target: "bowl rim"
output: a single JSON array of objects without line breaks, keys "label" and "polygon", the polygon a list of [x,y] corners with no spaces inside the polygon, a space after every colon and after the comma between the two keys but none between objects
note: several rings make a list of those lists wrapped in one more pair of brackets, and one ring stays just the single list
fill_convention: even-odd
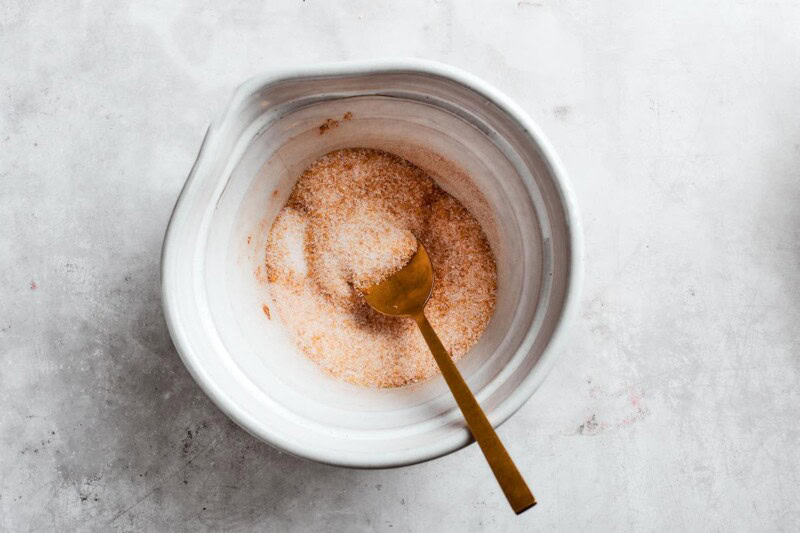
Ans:
[{"label": "bowl rim", "polygon": [[456,67],[431,60],[412,58],[396,58],[375,60],[335,62],[273,69],[252,77],[236,88],[223,111],[210,124],[202,141],[195,161],[177,199],[167,226],[161,254],[161,286],[162,306],[167,326],[177,352],[193,378],[214,403],[230,418],[249,433],[274,447],[299,457],[330,465],[359,468],[384,468],[406,466],[437,458],[459,450],[474,442],[472,438],[436,443],[409,449],[382,459],[372,456],[360,460],[329,450],[305,445],[270,434],[268,426],[257,423],[244,413],[217,387],[212,379],[200,369],[193,351],[180,327],[180,312],[174,303],[170,287],[170,258],[176,254],[175,234],[181,221],[181,215],[192,199],[186,193],[210,154],[219,148],[220,135],[234,118],[240,104],[255,92],[280,83],[312,78],[354,76],[372,74],[426,74],[451,80],[486,98],[520,126],[540,152],[551,173],[564,213],[568,232],[569,260],[564,302],[553,331],[534,368],[507,397],[495,407],[490,418],[495,428],[499,427],[523,406],[544,381],[553,365],[555,354],[564,343],[569,325],[577,311],[583,284],[584,266],[584,248],[582,226],[576,200],[563,165],[540,128],[512,99],[485,81]]}]

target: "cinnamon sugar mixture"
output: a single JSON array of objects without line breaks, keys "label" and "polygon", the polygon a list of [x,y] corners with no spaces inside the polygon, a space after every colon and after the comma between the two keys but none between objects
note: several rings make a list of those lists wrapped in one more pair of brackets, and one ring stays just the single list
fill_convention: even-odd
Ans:
[{"label": "cinnamon sugar mixture", "polygon": [[303,353],[336,378],[367,387],[396,387],[423,380],[438,372],[438,368],[412,318],[383,316],[369,307],[359,291],[386,278],[404,266],[416,250],[418,236],[428,252],[434,269],[434,290],[425,310],[428,318],[454,359],[460,358],[476,343],[490,320],[496,301],[496,266],[489,244],[477,220],[456,200],[440,188],[425,172],[398,156],[375,150],[354,148],[332,152],[315,161],[300,177],[287,203],[271,227],[265,256],[274,309]]}]

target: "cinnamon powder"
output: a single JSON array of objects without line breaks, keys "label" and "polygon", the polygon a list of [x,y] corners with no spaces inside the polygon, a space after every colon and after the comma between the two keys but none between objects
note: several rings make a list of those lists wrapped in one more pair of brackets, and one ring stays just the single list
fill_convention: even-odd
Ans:
[{"label": "cinnamon powder", "polygon": [[370,308],[358,291],[385,278],[406,264],[415,251],[418,237],[431,257],[435,281],[432,295],[424,312],[455,360],[459,359],[476,343],[490,320],[496,301],[496,266],[489,244],[477,220],[454,198],[442,190],[423,170],[392,154],[370,149],[351,148],[332,152],[318,159],[303,173],[270,230],[266,256],[266,266],[273,302],[272,309],[287,328],[300,350],[332,376],[359,385],[375,387],[396,387],[423,380],[439,371],[412,318],[386,317]]}]

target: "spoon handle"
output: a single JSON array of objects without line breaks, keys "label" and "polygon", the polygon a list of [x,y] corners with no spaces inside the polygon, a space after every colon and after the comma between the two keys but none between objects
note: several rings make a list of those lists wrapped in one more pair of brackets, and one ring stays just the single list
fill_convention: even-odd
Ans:
[{"label": "spoon handle", "polygon": [[442,374],[467,422],[472,435],[478,443],[498,482],[515,513],[520,514],[536,504],[536,500],[521,475],[456,366],[422,311],[413,316],[440,369]]}]

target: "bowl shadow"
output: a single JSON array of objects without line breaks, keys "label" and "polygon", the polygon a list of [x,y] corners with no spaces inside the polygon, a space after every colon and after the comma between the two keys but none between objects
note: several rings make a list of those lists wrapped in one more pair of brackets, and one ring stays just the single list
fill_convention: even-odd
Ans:
[{"label": "bowl shadow", "polygon": [[319,464],[284,453],[248,434],[219,410],[194,381],[174,348],[162,313],[158,265],[151,261],[147,268],[131,274],[110,293],[133,293],[125,316],[103,341],[109,356],[103,372],[102,390],[98,390],[98,413],[82,429],[82,438],[94,434],[98,440],[89,447],[74,441],[74,460],[63,463],[61,471],[75,487],[89,484],[88,494],[103,494],[102,512],[94,518],[112,527],[133,528],[152,527],[180,530],[192,527],[236,529],[263,523],[289,526],[301,510],[324,495],[324,506],[342,507],[351,496],[342,487],[374,491],[372,479],[386,477],[386,473],[353,470]]}]

